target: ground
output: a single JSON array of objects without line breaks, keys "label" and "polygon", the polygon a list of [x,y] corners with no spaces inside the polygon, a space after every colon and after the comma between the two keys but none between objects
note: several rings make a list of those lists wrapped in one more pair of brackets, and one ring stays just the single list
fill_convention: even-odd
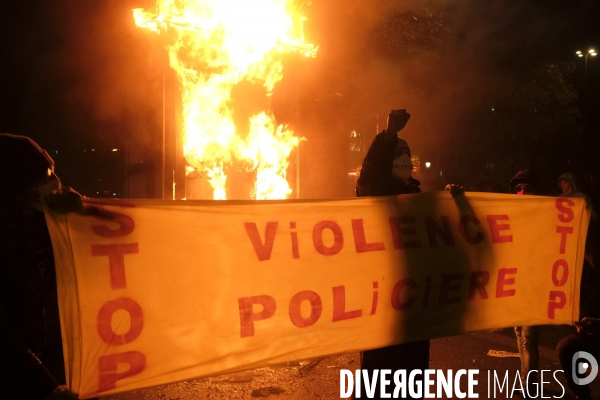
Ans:
[{"label": "ground", "polygon": [[359,368],[359,353],[351,353],[314,360],[309,360],[253,370],[229,375],[205,378],[147,389],[118,395],[108,396],[101,400],[136,400],[140,399],[157,400],[227,399],[239,399],[264,398],[284,400],[299,399],[328,399],[339,398],[339,369],[353,369]]},{"label": "ground", "polygon": [[[105,396],[100,400],[184,400],[207,399],[241,399],[266,398],[271,400],[340,399],[340,369],[356,370],[360,365],[360,353],[349,353],[315,360],[308,360],[271,367],[257,369],[234,374],[199,379],[115,395]],[[430,368],[442,370],[479,369],[477,392],[480,399],[493,398],[507,399],[511,397],[504,393],[488,392],[488,372],[492,377],[495,371],[500,377],[507,373],[510,378],[511,384],[519,367],[519,359],[514,356],[517,351],[516,342],[512,328],[493,331],[484,331],[431,340]],[[555,350],[556,345],[561,338],[574,332],[574,328],[569,326],[549,326],[543,328],[540,340],[540,362],[539,369],[554,372],[560,369]],[[557,372],[558,382],[549,375],[549,381],[544,390],[544,398],[575,399],[567,387],[562,372]],[[600,399],[600,378],[597,378],[591,385],[595,397]],[[514,357],[496,357],[488,355],[490,350],[512,353]],[[521,399],[516,393],[512,398]]]}]

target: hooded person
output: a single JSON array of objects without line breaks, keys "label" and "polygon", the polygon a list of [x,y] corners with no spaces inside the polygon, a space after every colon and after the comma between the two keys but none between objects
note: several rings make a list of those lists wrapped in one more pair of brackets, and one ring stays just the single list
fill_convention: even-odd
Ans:
[{"label": "hooded person", "polygon": [[[389,113],[387,128],[377,135],[373,141],[364,159],[357,182],[356,196],[384,196],[416,193],[420,193],[419,182],[411,176],[412,168],[410,147],[406,141],[398,136],[398,132],[403,129],[410,117],[406,110],[394,110]],[[362,352],[361,357],[361,369],[369,371],[370,377],[375,370],[388,369],[393,371],[404,370],[409,374],[413,370],[426,370],[429,365],[429,358],[430,340],[422,340],[414,342],[399,344]],[[375,388],[375,398],[381,395],[379,381]],[[422,384],[422,375],[414,379]],[[361,380],[362,393],[365,393],[363,380]]]},{"label": "hooded person", "polygon": [[[593,207],[593,203],[590,197],[578,188],[576,175],[570,172],[565,172],[559,176],[557,181],[558,185],[561,190],[559,197],[584,198],[589,205]],[[598,230],[597,224],[599,224],[599,217],[596,209],[592,207],[592,217],[591,224],[594,225],[589,228],[593,230],[591,231],[597,231]],[[595,232],[595,235],[598,236],[598,232]]]},{"label": "hooded person", "polygon": [[388,117],[388,125],[385,130],[378,134],[373,141],[363,161],[358,177],[356,190],[357,196],[382,196],[415,193],[420,193],[420,182],[411,176],[413,167],[411,160],[411,152],[408,143],[402,138],[398,136],[398,132],[403,129],[410,117],[406,110],[392,110]]},{"label": "hooded person", "polygon": [[[535,398],[539,396],[538,390],[539,382],[537,373],[539,364],[539,339],[541,326],[537,325],[535,326],[517,326],[513,328],[515,333],[520,359],[520,375],[525,398]],[[538,195],[542,194],[540,188],[540,177],[537,172],[529,169],[524,169],[517,172],[511,180],[509,184],[509,192],[513,194],[522,195]]]},{"label": "hooded person", "polygon": [[585,198],[588,203],[591,204],[591,199],[585,194],[578,189],[577,180],[576,175],[570,172],[565,172],[559,176],[557,182],[559,187],[561,191],[560,197],[566,197]]},{"label": "hooded person", "polygon": [[532,195],[541,194],[541,187],[539,174],[535,171],[528,169],[524,169],[517,172],[511,180],[509,184],[509,192],[513,194],[527,194]]},{"label": "hooded person", "polygon": [[64,387],[65,374],[59,318],[53,252],[42,208],[42,196],[60,189],[60,182],[54,173],[54,160],[29,137],[0,133],[0,382],[0,399],[73,399],[78,398]]}]

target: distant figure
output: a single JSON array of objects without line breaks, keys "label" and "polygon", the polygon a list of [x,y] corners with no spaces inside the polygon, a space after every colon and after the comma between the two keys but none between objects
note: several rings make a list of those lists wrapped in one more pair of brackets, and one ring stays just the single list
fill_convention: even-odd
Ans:
[{"label": "distant figure", "polygon": [[[416,193],[420,193],[419,182],[411,176],[412,172],[411,152],[407,142],[398,136],[398,132],[404,128],[410,117],[406,110],[392,110],[388,117],[387,128],[375,137],[364,159],[358,180],[356,192],[358,196],[383,196]],[[374,369],[389,369],[393,371],[406,368],[408,375],[412,369],[426,370],[429,365],[429,356],[430,340],[423,340],[410,343],[399,344],[362,352],[362,368],[369,371],[371,377]],[[375,398],[379,398],[380,390],[378,382],[375,392]],[[361,393],[365,393],[363,380]]]},{"label": "distant figure", "polygon": [[42,196],[53,192],[58,194],[49,201],[59,208],[65,205],[78,203],[75,208],[81,206],[80,195],[71,190],[61,191],[59,178],[54,174],[54,160],[32,140],[23,136],[0,134],[0,359],[0,399],[28,400],[47,399],[77,399],[65,386],[65,371],[58,308],[53,253],[44,215],[42,211]]},{"label": "distant figure", "polygon": [[[520,374],[522,386],[525,392],[523,397],[538,397],[538,376],[537,374],[539,362],[539,338],[541,326],[519,326],[514,327],[520,358]],[[538,195],[542,194],[540,188],[540,179],[538,173],[529,169],[525,169],[518,172],[511,180],[509,184],[510,193],[521,195]]]},{"label": "distant figure", "polygon": [[600,217],[598,214],[598,209],[594,207],[592,199],[586,194],[578,189],[576,177],[573,173],[567,172],[560,175],[558,179],[558,184],[562,191],[559,197],[584,198],[588,204],[592,207],[592,214],[586,240],[585,256],[588,263],[597,270],[600,271],[600,265],[597,265],[600,251]]},{"label": "distant figure", "polygon": [[566,197],[585,198],[587,202],[591,205],[591,199],[584,193],[578,190],[577,180],[575,175],[570,172],[565,172],[559,176],[558,180],[558,184],[561,191],[560,197]]}]

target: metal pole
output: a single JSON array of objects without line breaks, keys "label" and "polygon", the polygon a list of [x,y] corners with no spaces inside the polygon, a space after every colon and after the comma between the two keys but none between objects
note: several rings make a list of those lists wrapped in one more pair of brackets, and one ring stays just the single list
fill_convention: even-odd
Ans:
[{"label": "metal pole", "polygon": [[588,118],[587,116],[588,98],[587,77],[587,64],[589,53],[589,52],[585,54],[584,67],[584,129],[587,133],[587,122]]},{"label": "metal pole", "polygon": [[302,142],[299,142],[297,147],[296,156],[296,198],[300,200],[300,143]]},{"label": "metal pole", "polygon": [[166,199],[165,188],[166,162],[166,68],[169,66],[166,66],[166,62],[168,62],[168,53],[165,53],[166,57],[162,64],[163,76],[162,99],[162,156],[161,179],[161,196],[164,201]]}]

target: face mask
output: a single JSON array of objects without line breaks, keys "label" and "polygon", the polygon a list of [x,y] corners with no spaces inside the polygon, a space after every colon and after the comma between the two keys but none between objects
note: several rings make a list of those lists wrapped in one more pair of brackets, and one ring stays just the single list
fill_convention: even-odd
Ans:
[{"label": "face mask", "polygon": [[399,178],[404,180],[408,179],[411,175],[413,166],[410,157],[406,154],[404,154],[398,157],[393,160],[393,164],[392,173]]}]

